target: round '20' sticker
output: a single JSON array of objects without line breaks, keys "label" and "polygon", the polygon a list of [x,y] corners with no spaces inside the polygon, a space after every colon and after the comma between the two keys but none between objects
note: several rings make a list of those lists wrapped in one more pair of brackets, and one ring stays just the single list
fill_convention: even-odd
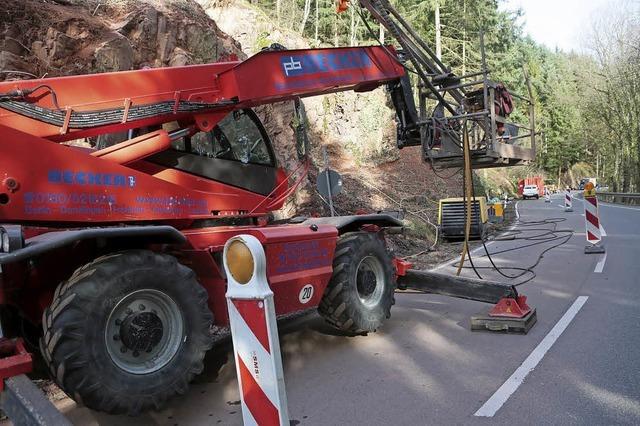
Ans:
[{"label": "round '20' sticker", "polygon": [[301,304],[305,304],[309,302],[312,298],[314,293],[314,289],[313,285],[309,284],[306,284],[300,291],[299,296],[299,300]]}]

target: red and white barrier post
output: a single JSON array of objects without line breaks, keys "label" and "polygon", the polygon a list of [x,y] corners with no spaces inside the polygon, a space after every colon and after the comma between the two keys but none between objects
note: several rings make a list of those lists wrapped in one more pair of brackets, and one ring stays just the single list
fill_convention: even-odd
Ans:
[{"label": "red and white barrier post", "polygon": [[289,419],[281,355],[279,343],[273,294],[268,283],[266,273],[266,258],[264,250],[258,239],[250,235],[239,235],[228,240],[224,247],[223,262],[227,277],[228,286],[226,294],[238,381],[239,383],[244,425],[270,426],[272,425],[289,426]]},{"label": "red and white barrier post", "polygon": [[549,190],[545,185],[544,190],[544,196],[546,204],[551,202],[550,196],[550,192]]},{"label": "red and white barrier post", "polygon": [[572,196],[570,190],[566,190],[565,193],[565,200],[564,207],[565,205],[564,211],[567,212],[571,212],[573,211],[572,204]]},{"label": "red and white barrier post", "polygon": [[585,248],[585,254],[602,253],[606,252],[604,246],[600,245],[601,239],[601,230],[600,226],[598,205],[596,192],[593,183],[589,182],[585,185],[584,194],[585,222],[586,228],[586,239],[589,244]]}]

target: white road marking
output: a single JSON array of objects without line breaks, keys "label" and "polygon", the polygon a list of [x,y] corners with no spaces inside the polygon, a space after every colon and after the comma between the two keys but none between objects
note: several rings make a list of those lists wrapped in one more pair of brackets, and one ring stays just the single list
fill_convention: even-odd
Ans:
[{"label": "white road marking", "polygon": [[507,380],[474,414],[474,416],[483,417],[493,417],[496,413],[523,382],[526,377],[538,364],[547,352],[564,331],[588,299],[588,296],[579,296],[551,330],[511,376]]},{"label": "white road marking", "polygon": [[598,262],[594,270],[594,273],[602,273],[606,261],[607,255],[606,251],[605,253],[602,257]]}]

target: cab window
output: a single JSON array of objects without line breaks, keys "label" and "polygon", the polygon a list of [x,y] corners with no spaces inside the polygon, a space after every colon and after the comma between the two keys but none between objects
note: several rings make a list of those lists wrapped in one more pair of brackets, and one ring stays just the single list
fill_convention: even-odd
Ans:
[{"label": "cab window", "polygon": [[185,152],[203,157],[229,160],[243,163],[270,166],[274,166],[273,155],[264,135],[256,123],[257,117],[249,110],[238,110],[229,114],[222,120],[209,132],[200,132],[188,138],[181,138],[172,143],[173,150]]}]

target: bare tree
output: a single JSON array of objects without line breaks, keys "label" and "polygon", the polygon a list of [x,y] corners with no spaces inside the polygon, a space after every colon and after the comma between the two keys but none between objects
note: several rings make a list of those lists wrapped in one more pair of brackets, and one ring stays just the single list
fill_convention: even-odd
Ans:
[{"label": "bare tree", "polygon": [[319,41],[319,0],[315,0],[315,27],[314,40],[316,45],[318,45]]},{"label": "bare tree", "polygon": [[438,59],[442,59],[441,31],[440,16],[440,6],[439,2],[436,2],[435,7],[435,27],[436,55]]},{"label": "bare tree", "polygon": [[303,15],[299,31],[302,34],[306,25],[306,23],[310,14],[311,6],[311,0],[305,0]]},{"label": "bare tree", "polygon": [[280,25],[281,11],[281,0],[276,0],[276,14],[277,24]]},{"label": "bare tree", "polygon": [[599,141],[608,140],[609,144],[595,144],[602,162],[602,169],[611,171],[609,177],[615,191],[636,192],[640,189],[640,83],[640,9],[636,3],[624,2],[615,9],[603,10],[593,24],[590,36],[590,48],[599,68],[597,75],[593,76],[594,93],[589,99],[592,119],[599,123],[601,131],[597,136]]}]

